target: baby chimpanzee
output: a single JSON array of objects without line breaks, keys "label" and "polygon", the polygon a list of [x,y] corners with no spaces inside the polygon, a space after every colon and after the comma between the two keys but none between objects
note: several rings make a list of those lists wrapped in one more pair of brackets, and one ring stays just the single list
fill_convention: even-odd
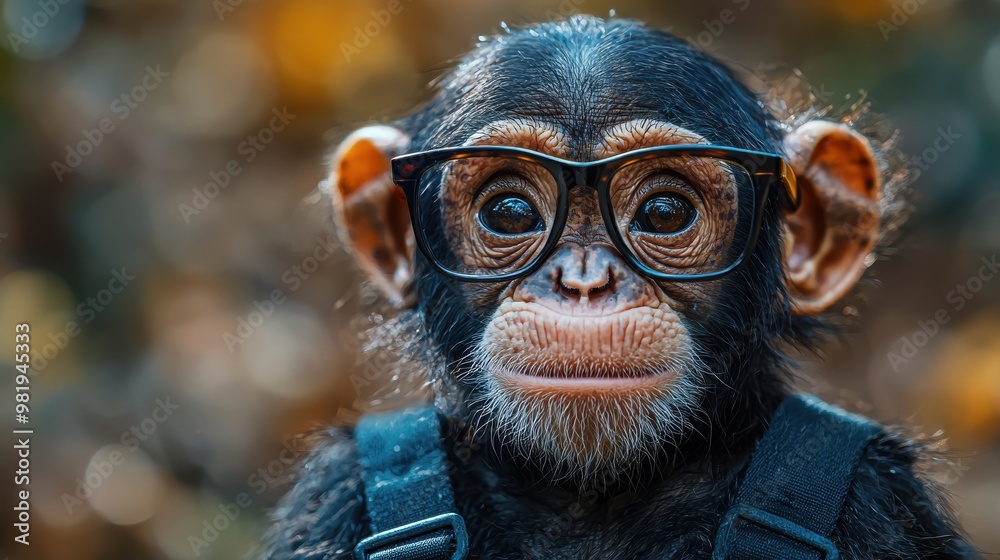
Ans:
[{"label": "baby chimpanzee", "polygon": [[[632,21],[576,18],[528,27],[484,41],[440,82],[426,107],[390,126],[369,126],[348,136],[334,154],[328,190],[340,229],[360,267],[399,310],[394,318],[371,332],[372,346],[403,348],[399,370],[423,370],[436,396],[435,407],[364,418],[355,430],[330,429],[305,463],[297,483],[277,509],[268,539],[269,559],[393,558],[602,559],[783,558],[965,558],[974,555],[918,472],[919,445],[807,396],[791,396],[785,347],[808,347],[825,327],[821,314],[856,285],[887,228],[894,226],[910,173],[885,137],[857,127],[861,119],[823,120],[821,111],[755,95],[723,64],[677,38]],[[388,340],[381,330],[390,324],[406,340]]]}]

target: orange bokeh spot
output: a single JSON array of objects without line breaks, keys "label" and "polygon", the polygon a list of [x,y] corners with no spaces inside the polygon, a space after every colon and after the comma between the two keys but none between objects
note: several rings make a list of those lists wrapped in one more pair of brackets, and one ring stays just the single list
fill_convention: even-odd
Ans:
[{"label": "orange bokeh spot", "polygon": [[353,45],[354,27],[368,20],[368,5],[364,2],[341,3],[324,0],[283,0],[279,2],[269,2],[261,6],[257,24],[264,48],[272,58],[282,90],[297,101],[309,103],[322,103],[330,101],[331,94],[337,90],[338,81],[349,80],[358,73],[358,68],[349,68],[350,64],[343,52],[343,44]]}]

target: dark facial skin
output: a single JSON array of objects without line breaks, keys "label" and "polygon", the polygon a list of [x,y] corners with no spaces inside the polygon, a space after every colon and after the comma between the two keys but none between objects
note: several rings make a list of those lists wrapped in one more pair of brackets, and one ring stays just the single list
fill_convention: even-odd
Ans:
[{"label": "dark facial skin", "polygon": [[[676,38],[631,21],[575,17],[567,21],[534,26],[485,41],[441,81],[433,101],[392,127],[356,133],[335,155],[334,195],[361,265],[381,284],[410,289],[415,306],[398,313],[392,338],[375,328],[371,345],[407,349],[399,368],[425,368],[442,412],[457,507],[470,531],[472,558],[709,559],[720,519],[734,499],[739,477],[776,407],[790,391],[784,344],[812,347],[823,323],[811,313],[842,294],[809,292],[809,287],[851,285],[864,269],[838,275],[820,264],[861,262],[872,247],[843,242],[837,259],[814,259],[822,240],[843,238],[818,227],[839,214],[823,207],[824,186],[844,190],[834,167],[808,167],[810,148],[824,144],[824,157],[845,153],[875,170],[867,140],[832,122],[792,137],[724,65]],[[418,251],[410,269],[384,258],[405,228],[379,222],[379,216],[399,215],[398,200],[383,196],[378,204],[385,161],[350,154],[381,150],[385,156],[440,147],[490,144],[522,147],[574,161],[592,161],[645,146],[709,143],[792,155],[810,192],[806,212],[786,216],[775,192],[765,205],[759,241],[742,268],[715,281],[692,283],[656,282],[633,270],[610,242],[592,188],[571,189],[568,223],[552,256],[531,275],[512,282],[479,284],[457,281],[438,274]],[[891,433],[874,442],[863,458],[832,540],[845,560],[876,558],[963,558],[970,551],[935,495],[918,477],[919,445]],[[354,545],[369,532],[355,444],[349,430],[332,429],[321,435],[295,486],[275,512],[266,559],[349,558]],[[444,180],[429,204],[444,205],[441,219],[471,242],[458,244],[469,267],[502,262],[515,243],[482,231],[481,210],[495,195],[479,199],[467,181]],[[695,268],[718,257],[739,191],[718,168],[697,171],[718,187],[710,196],[690,196],[698,221],[679,236],[688,251],[662,256]],[[520,209],[507,221],[485,220],[497,227],[529,231],[535,222]],[[358,216],[351,214],[352,193],[373,184]],[[857,216],[873,210],[877,197],[851,197]],[[862,194],[880,183],[871,174],[859,173]],[[818,136],[847,144],[850,149],[830,151]],[[380,243],[372,230],[393,230],[393,243]],[[527,196],[544,219],[547,203]],[[624,199],[635,181],[624,180],[620,188]],[[670,184],[664,190],[685,193],[683,185]],[[354,178],[357,168],[377,171]]]}]

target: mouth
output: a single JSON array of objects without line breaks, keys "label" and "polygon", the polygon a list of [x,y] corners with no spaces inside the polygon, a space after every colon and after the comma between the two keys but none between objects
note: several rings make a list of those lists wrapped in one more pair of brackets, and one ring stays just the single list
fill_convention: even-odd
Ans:
[{"label": "mouth", "polygon": [[579,370],[565,369],[547,369],[543,371],[528,373],[517,372],[506,368],[493,368],[489,372],[500,385],[508,389],[540,394],[549,393],[591,395],[593,396],[640,391],[656,391],[670,385],[676,377],[676,373],[662,371],[654,372],[649,370],[628,372],[612,371],[605,375],[594,375],[595,371],[584,372]]},{"label": "mouth", "polygon": [[683,370],[691,350],[691,342],[684,327],[667,306],[637,306],[600,314],[574,315],[556,312],[537,302],[503,302],[497,315],[487,327],[480,350],[479,363],[495,383],[507,390],[536,393],[610,394],[662,390],[672,384]]}]

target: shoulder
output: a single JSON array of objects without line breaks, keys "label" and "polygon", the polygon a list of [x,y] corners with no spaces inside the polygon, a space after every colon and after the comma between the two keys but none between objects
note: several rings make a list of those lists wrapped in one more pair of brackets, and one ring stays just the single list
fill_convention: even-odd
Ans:
[{"label": "shoulder", "polygon": [[977,557],[957,527],[949,508],[946,494],[923,474],[922,466],[933,454],[925,446],[892,431],[886,431],[874,439],[862,457],[835,534],[845,558],[961,559]]},{"label": "shoulder", "polygon": [[262,557],[267,560],[330,559],[351,558],[353,547],[365,530],[368,523],[365,511],[357,448],[349,429],[329,428],[315,435],[316,444],[300,467],[295,484],[272,511],[273,524],[265,536],[265,553]]}]

